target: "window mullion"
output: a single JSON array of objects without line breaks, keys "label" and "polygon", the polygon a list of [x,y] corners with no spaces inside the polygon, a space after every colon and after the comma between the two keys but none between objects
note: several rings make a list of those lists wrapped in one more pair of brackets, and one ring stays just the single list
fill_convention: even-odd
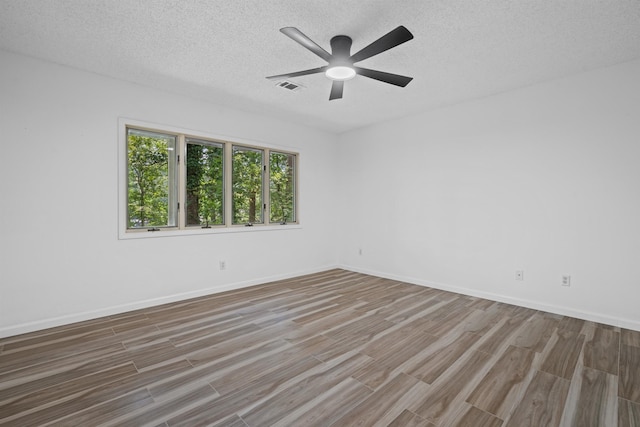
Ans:
[{"label": "window mullion", "polygon": [[223,182],[224,194],[224,223],[226,227],[233,225],[233,179],[232,168],[233,144],[227,141],[224,145],[223,156],[224,154],[224,178]]},{"label": "window mullion", "polygon": [[186,150],[185,135],[179,135],[178,140],[178,150],[179,156],[177,160],[178,172],[178,219],[179,229],[184,229],[186,226],[186,217],[185,213],[186,205],[185,199],[186,189]]},{"label": "window mullion", "polygon": [[271,221],[270,208],[270,167],[270,149],[264,149],[263,172],[263,201],[264,201],[263,205],[264,211],[263,209],[264,224],[269,225]]}]

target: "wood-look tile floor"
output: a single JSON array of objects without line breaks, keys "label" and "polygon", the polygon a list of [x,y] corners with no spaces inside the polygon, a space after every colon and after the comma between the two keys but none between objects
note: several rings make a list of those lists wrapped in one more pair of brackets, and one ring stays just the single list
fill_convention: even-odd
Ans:
[{"label": "wood-look tile floor", "polygon": [[474,427],[525,426],[640,426],[640,333],[533,310],[341,270],[334,270],[0,340],[0,425],[15,426],[271,426],[470,426]]}]

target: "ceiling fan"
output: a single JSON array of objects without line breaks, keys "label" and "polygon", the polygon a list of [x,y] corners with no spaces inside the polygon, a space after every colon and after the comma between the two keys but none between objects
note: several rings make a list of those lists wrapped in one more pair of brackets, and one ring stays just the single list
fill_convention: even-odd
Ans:
[{"label": "ceiling fan", "polygon": [[329,100],[342,98],[344,82],[356,76],[360,75],[404,88],[413,78],[404,76],[355,66],[354,63],[364,60],[413,39],[412,33],[403,26],[399,26],[354,54],[349,54],[353,39],[344,35],[337,35],[330,40],[332,54],[329,53],[296,28],[292,27],[281,28],[280,31],[318,56],[326,61],[329,65],[291,73],[270,76],[266,79],[278,79],[295,77],[324,72],[327,77],[332,80],[332,85]]}]

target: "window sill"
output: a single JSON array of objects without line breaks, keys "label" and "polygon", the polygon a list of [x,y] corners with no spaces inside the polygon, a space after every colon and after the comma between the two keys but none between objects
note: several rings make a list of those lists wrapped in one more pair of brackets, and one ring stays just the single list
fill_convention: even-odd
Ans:
[{"label": "window sill", "polygon": [[134,230],[120,231],[118,240],[139,239],[165,237],[170,237],[194,235],[211,235],[233,233],[250,233],[264,231],[277,231],[298,229],[302,228],[301,224],[292,223],[284,225],[261,225],[257,224],[249,227],[240,225],[236,226],[223,227],[199,228],[174,229],[162,230],[150,232],[145,229],[141,230]]}]

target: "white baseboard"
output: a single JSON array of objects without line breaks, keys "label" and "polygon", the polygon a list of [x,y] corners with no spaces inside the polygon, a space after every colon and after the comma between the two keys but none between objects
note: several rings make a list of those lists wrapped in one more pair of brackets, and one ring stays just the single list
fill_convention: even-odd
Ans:
[{"label": "white baseboard", "polygon": [[578,310],[568,307],[555,305],[537,301],[533,301],[527,300],[460,287],[415,278],[411,277],[345,265],[339,265],[337,268],[413,284],[466,295],[533,309],[572,317],[633,330],[640,331],[640,322],[635,320],[627,319],[604,314]]},{"label": "white baseboard", "polygon": [[87,311],[46,319],[14,325],[4,327],[0,328],[0,338],[4,338],[64,325],[95,319],[102,317],[120,314],[131,311],[160,305],[214,294],[279,280],[287,279],[308,274],[312,274],[337,268],[339,267],[335,265],[329,265],[308,270],[300,271],[245,281],[226,284],[212,288],[206,288],[193,291],[156,298],[103,308],[98,310]]},{"label": "white baseboard", "polygon": [[328,265],[322,267],[245,281],[226,284],[213,288],[208,288],[120,305],[97,310],[81,312],[58,317],[29,322],[0,328],[0,338],[8,337],[74,323],[151,307],[247,287],[251,286],[339,268],[351,271],[423,286],[491,300],[582,319],[624,328],[640,331],[640,322],[632,320],[596,313],[577,310],[569,307],[557,306],[540,302],[526,300],[460,287],[394,274],[344,265]]}]

